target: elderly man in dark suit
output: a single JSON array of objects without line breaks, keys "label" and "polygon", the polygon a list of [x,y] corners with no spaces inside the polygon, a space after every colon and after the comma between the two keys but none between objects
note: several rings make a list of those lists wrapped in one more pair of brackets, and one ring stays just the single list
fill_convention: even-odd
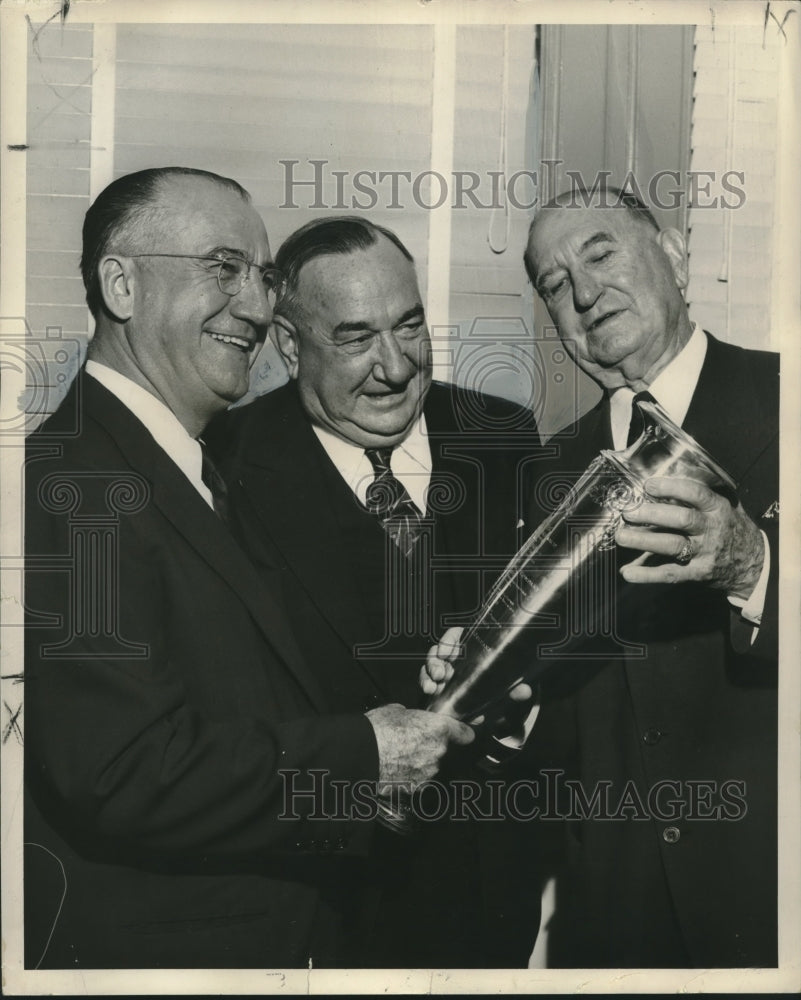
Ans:
[{"label": "elderly man in dark suit", "polygon": [[272,264],[265,227],[238,183],[202,171],[168,167],[129,175],[112,183],[89,209],[84,226],[82,269],[96,328],[86,364],[61,407],[29,441],[27,466],[26,805],[26,965],[38,968],[296,966],[360,963],[344,943],[362,905],[358,887],[375,823],[360,821],[347,794],[357,781],[421,781],[434,775],[448,747],[473,740],[471,729],[453,720],[377,702],[343,705],[327,681],[327,664],[304,659],[273,577],[256,573],[229,533],[224,487],[197,439],[212,416],[245,393],[254,349],[263,341],[281,278]]},{"label": "elderly man in dark suit", "polygon": [[[288,368],[290,383],[227,415],[216,438],[243,547],[265,574],[281,578],[290,619],[307,658],[328,664],[324,682],[340,711],[362,710],[390,699],[410,706],[422,704],[417,677],[424,652],[447,625],[470,619],[486,588],[517,546],[522,469],[543,455],[531,412],[503,400],[432,381],[429,333],[412,257],[395,234],[358,217],[327,217],[304,226],[285,241],[275,259],[288,281],[275,313],[276,342]],[[524,965],[531,947],[533,902],[513,893],[514,867],[504,855],[514,834],[490,822],[478,837],[474,824],[456,823],[450,831],[427,827],[394,867],[395,885],[388,885],[378,918],[394,911],[398,927],[383,934],[390,948],[377,951],[376,961],[430,965]],[[386,845],[397,859],[400,848]]]},{"label": "elderly man in dark suit", "polygon": [[[629,807],[617,815],[573,815],[566,824],[567,862],[550,931],[550,966],[772,966],[777,960],[776,684],[776,610],[778,478],[778,357],[725,344],[692,324],[682,293],[689,277],[685,244],[677,230],[660,230],[647,208],[627,193],[604,187],[562,195],[539,211],[532,224],[525,259],[527,271],[575,362],[601,385],[605,393],[598,405],[557,438],[561,451],[556,471],[567,480],[583,471],[602,448],[625,448],[635,393],[645,390],[732,475],[737,484],[736,502],[687,479],[651,479],[646,485],[649,501],[626,514],[617,534],[620,569],[616,647],[605,662],[597,642],[586,660],[554,672],[534,738],[548,761],[582,783],[585,798],[606,787]],[[548,511],[536,506],[531,519],[536,524]]]}]

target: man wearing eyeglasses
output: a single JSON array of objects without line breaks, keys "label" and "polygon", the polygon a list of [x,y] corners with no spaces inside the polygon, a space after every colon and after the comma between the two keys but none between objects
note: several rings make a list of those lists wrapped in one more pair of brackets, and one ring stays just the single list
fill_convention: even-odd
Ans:
[{"label": "man wearing eyeglasses", "polygon": [[[237,182],[201,171],[167,167],[120,177],[100,195],[85,217],[81,267],[96,328],[85,366],[58,411],[29,439],[27,453],[26,699],[25,934],[27,968],[307,966],[354,963],[343,944],[360,899],[353,878],[368,851],[373,824],[355,817],[347,794],[354,782],[393,778],[418,782],[434,775],[447,748],[473,739],[469,726],[395,705],[337,711],[319,679],[320,665],[305,661],[290,630],[281,597],[269,577],[257,573],[229,534],[226,490],[199,437],[212,416],[245,394],[252,357],[264,339],[281,279],[272,262],[264,225]],[[320,789],[287,801],[284,771],[295,790]]]}]

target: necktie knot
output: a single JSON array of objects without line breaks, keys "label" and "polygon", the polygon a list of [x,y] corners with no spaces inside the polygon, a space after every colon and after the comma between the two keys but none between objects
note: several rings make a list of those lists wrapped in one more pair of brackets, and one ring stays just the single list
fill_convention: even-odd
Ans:
[{"label": "necktie knot", "polygon": [[636,442],[644,430],[645,424],[643,417],[638,404],[645,401],[652,402],[657,402],[649,391],[641,391],[634,395],[632,402],[632,409],[626,445],[627,448]]},{"label": "necktie knot", "polygon": [[399,505],[405,500],[411,506],[412,502],[404,486],[395,476],[391,468],[391,457],[393,449],[389,447],[374,449],[365,449],[365,453],[372,464],[375,478],[367,487],[365,500],[368,511],[382,518],[392,517]]},{"label": "necktie knot", "polygon": [[391,469],[391,456],[394,449],[391,447],[384,447],[382,448],[371,448],[365,449],[365,453],[372,465],[376,478],[392,474]]}]

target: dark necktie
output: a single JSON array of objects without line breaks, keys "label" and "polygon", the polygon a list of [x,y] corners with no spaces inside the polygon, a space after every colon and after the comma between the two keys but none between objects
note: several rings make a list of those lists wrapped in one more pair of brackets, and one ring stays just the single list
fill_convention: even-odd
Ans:
[{"label": "dark necktie", "polygon": [[642,433],[645,425],[643,417],[637,403],[643,401],[656,402],[650,392],[646,391],[636,393],[632,400],[632,409],[626,446],[628,448],[637,440]]},{"label": "dark necktie", "polygon": [[401,552],[406,556],[410,555],[422,531],[422,515],[411,499],[403,484],[396,478],[391,469],[390,463],[392,448],[366,449],[365,453],[372,464],[375,476],[373,482],[368,485],[365,502],[367,509],[379,519],[384,529],[393,540]]},{"label": "dark necktie", "polygon": [[225,481],[219,472],[209,454],[206,445],[201,439],[197,439],[200,445],[202,454],[202,462],[201,477],[204,484],[210,490],[214,510],[217,515],[226,525],[229,521],[228,490]]}]

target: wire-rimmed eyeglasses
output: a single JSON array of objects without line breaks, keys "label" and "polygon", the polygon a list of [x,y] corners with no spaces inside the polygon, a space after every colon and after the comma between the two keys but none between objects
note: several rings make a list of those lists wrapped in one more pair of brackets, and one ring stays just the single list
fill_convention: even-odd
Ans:
[{"label": "wire-rimmed eyeglasses", "polygon": [[271,265],[257,265],[240,256],[228,254],[222,255],[197,255],[170,253],[139,253],[125,255],[132,258],[154,257],[167,258],[203,260],[216,264],[216,277],[220,291],[229,296],[235,296],[240,292],[249,278],[251,269],[257,268],[270,305],[274,306],[284,287],[285,279],[281,271]]}]

